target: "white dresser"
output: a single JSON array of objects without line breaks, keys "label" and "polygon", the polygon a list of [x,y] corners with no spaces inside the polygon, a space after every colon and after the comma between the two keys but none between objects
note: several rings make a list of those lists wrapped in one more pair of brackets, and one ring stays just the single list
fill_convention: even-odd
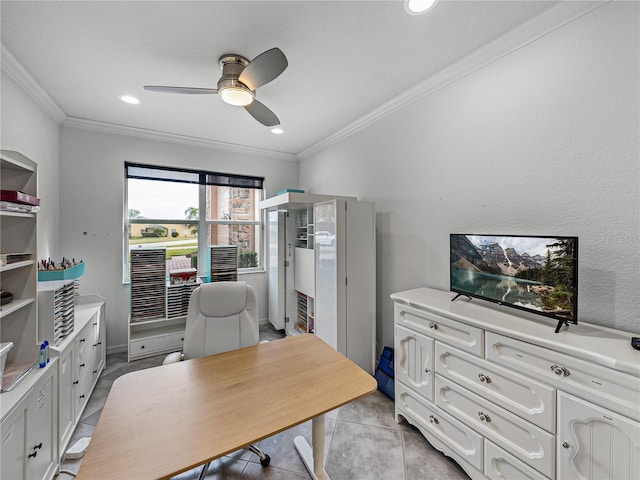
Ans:
[{"label": "white dresser", "polygon": [[472,479],[640,480],[640,352],[630,347],[631,333],[583,323],[563,328],[558,334],[554,333],[556,321],[547,318],[507,312],[480,300],[461,298],[452,303],[453,293],[426,288],[391,294],[395,304],[395,412],[397,422],[402,417],[419,429],[432,445],[457,461]]}]

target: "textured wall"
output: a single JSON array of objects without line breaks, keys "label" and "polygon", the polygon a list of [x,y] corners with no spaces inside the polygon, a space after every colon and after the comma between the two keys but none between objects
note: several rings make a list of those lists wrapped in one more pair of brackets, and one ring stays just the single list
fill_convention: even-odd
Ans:
[{"label": "textured wall", "polygon": [[499,233],[579,236],[579,318],[584,321],[640,333],[640,271],[639,50],[639,4],[635,2],[613,2],[593,11],[462,78],[302,161],[299,184],[315,192],[353,194],[376,202],[377,219],[378,345],[393,344],[393,311],[389,293],[425,285],[448,290],[448,245],[450,233]]}]

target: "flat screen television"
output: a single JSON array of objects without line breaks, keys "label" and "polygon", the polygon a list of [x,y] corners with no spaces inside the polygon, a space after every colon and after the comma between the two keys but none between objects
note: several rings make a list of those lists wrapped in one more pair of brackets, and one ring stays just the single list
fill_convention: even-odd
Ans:
[{"label": "flat screen television", "polygon": [[452,300],[462,296],[473,297],[552,318],[558,320],[556,334],[563,324],[577,323],[578,265],[578,238],[565,236],[484,235],[476,234],[450,234],[450,290],[458,294]]}]

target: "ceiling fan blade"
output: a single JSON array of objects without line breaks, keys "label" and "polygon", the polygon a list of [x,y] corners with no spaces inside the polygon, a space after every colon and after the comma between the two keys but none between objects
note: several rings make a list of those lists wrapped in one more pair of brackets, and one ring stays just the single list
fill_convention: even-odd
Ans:
[{"label": "ceiling fan blade", "polygon": [[144,86],[144,90],[149,91],[166,93],[187,94],[218,94],[218,89],[205,88],[185,87],[163,86]]},{"label": "ceiling fan blade", "polygon": [[278,48],[273,48],[262,53],[252,60],[250,62],[241,73],[238,80],[254,91],[261,86],[266,84],[278,77],[288,66],[288,62],[283,52]]},{"label": "ceiling fan blade", "polygon": [[280,124],[278,117],[268,108],[265,105],[254,99],[252,103],[244,107],[246,111],[250,114],[259,122],[268,127],[272,127],[276,126]]}]

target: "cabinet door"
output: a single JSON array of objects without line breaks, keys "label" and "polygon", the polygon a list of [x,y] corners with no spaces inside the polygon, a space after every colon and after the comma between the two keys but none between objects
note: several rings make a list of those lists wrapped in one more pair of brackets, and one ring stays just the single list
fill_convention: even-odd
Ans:
[{"label": "cabinet door", "polygon": [[565,480],[599,480],[603,479],[622,480],[635,480],[640,478],[640,423],[565,393],[559,391],[558,440],[557,450],[558,462],[558,478]]},{"label": "cabinet door", "polygon": [[0,478],[5,479],[20,479],[25,478],[25,408],[21,406],[5,419],[0,425],[1,438],[0,461]]},{"label": "cabinet door", "polygon": [[402,382],[429,400],[433,402],[433,394],[434,362],[433,358],[434,346],[434,340],[430,338],[400,326],[396,326],[395,355],[395,376],[396,380]]},{"label": "cabinet door", "polygon": [[285,329],[285,241],[284,228],[286,212],[280,211],[268,211],[267,241],[268,263],[268,278],[269,320],[276,329]]},{"label": "cabinet door", "polygon": [[27,410],[27,427],[26,434],[27,478],[37,480],[52,477],[57,464],[57,422],[54,413],[57,406],[57,369],[49,367],[49,372],[34,388],[28,397]]},{"label": "cabinet door", "polygon": [[346,320],[342,309],[344,304],[345,296],[345,265],[343,256],[344,242],[344,229],[338,227],[344,224],[344,211],[337,207],[337,201],[314,204],[314,219],[316,236],[320,236],[321,231],[324,237],[333,239],[333,241],[320,241],[316,237],[315,250],[315,269],[316,277],[315,294],[315,321],[316,335],[337,350],[347,356],[346,345]]},{"label": "cabinet door", "polygon": [[59,377],[58,404],[58,417],[59,443],[60,449],[64,448],[70,439],[74,429],[75,423],[74,406],[75,408],[74,394],[76,386],[75,382],[77,378],[75,374],[75,369],[73,364],[75,353],[74,345],[73,344],[62,352],[58,360]]}]

